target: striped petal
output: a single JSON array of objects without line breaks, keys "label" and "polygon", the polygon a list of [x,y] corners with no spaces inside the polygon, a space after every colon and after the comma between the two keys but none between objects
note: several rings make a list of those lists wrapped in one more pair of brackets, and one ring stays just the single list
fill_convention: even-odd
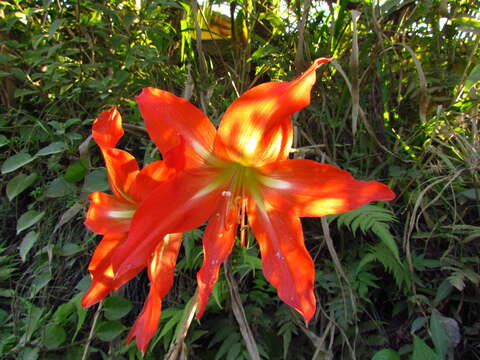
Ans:
[{"label": "striped petal", "polygon": [[239,99],[232,103],[225,113],[219,127],[215,141],[215,154],[219,157],[244,164],[258,166],[286,158],[290,150],[292,139],[292,130],[291,115],[310,104],[310,91],[316,79],[315,70],[323,63],[330,61],[330,59],[321,58],[316,60],[306,72],[293,81],[289,82],[272,82],[259,85],[242,94]]},{"label": "striped petal", "polygon": [[101,192],[95,192],[90,194],[90,206],[86,215],[85,225],[92,231],[98,234],[115,234],[129,232],[131,221],[136,209],[135,205],[124,200]]},{"label": "striped petal", "polygon": [[160,151],[169,166],[182,166],[179,156],[184,157],[184,164],[187,168],[194,167],[202,163],[211,151],[216,131],[213,125],[203,112],[186,100],[166,91],[150,87],[144,89],[140,95],[136,98],[139,108],[150,136]]},{"label": "striped petal", "polygon": [[207,220],[213,212],[220,197],[222,189],[213,187],[217,173],[208,169],[197,169],[190,172],[185,172],[162,184],[155,188],[137,210],[133,219],[127,241],[116,249],[113,260],[114,268],[119,275],[131,268],[135,268],[146,265],[152,253],[158,244],[158,240],[167,234],[189,231],[199,226]]},{"label": "striped petal", "polygon": [[277,289],[279,297],[286,303],[298,311],[304,318],[307,323],[315,313],[316,303],[314,292],[314,264],[304,244],[303,233],[301,223],[298,217],[282,213],[271,209],[267,211],[263,206],[259,207],[254,201],[249,201],[248,217],[251,228],[259,244],[262,258],[262,269],[267,280]]},{"label": "striped petal", "polygon": [[82,299],[82,306],[89,307],[97,303],[102,300],[108,295],[110,291],[117,289],[139,273],[142,269],[137,269],[126,274],[122,277],[115,278],[111,261],[113,250],[127,238],[127,233],[122,234],[111,234],[105,235],[97,247],[93,255],[88,268],[92,278],[92,283],[90,288],[84,295]]},{"label": "striped petal", "polygon": [[197,274],[197,278],[199,295],[198,311],[196,317],[199,318],[202,316],[208,301],[209,296],[217,280],[220,266],[227,258],[230,254],[234,243],[237,226],[238,207],[230,202],[232,200],[227,197],[223,197],[214,213],[210,218],[203,237],[204,260],[201,269]]},{"label": "striped petal", "polygon": [[138,348],[144,355],[148,347],[149,342],[156,332],[161,315],[162,299],[166,296],[173,284],[175,265],[181,242],[182,234],[171,234],[164,237],[163,241],[158,245],[154,252],[149,265],[149,276],[151,285],[148,297],[140,314],[130,332],[127,339],[127,345],[135,338]]},{"label": "striped petal", "polygon": [[274,208],[279,211],[293,214],[300,217],[318,217],[352,210],[372,201],[392,200],[396,195],[385,185],[375,181],[363,181],[354,179],[350,173],[330,165],[302,159],[287,160],[267,165],[259,169],[261,174],[262,190],[265,200]]}]

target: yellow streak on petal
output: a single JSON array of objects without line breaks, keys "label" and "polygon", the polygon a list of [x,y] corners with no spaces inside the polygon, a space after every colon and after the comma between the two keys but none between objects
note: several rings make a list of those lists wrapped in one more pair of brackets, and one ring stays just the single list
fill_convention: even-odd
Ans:
[{"label": "yellow streak on petal", "polygon": [[113,265],[112,264],[105,270],[104,275],[112,279],[114,278],[115,274],[113,269]]},{"label": "yellow streak on petal", "polygon": [[344,208],[345,200],[337,198],[325,198],[323,199],[315,200],[306,206],[305,211],[308,213],[315,213],[320,215],[317,216],[324,216],[320,214],[326,215],[329,214],[333,214],[343,210]]},{"label": "yellow streak on petal", "polygon": [[246,145],[245,148],[247,155],[251,156],[252,155],[254,154],[256,149],[258,145],[259,135],[258,133],[254,133],[248,140]]},{"label": "yellow streak on petal", "polygon": [[132,218],[135,212],[135,210],[112,210],[108,212],[109,216],[113,218],[124,218],[129,219],[127,218]]},{"label": "yellow streak on petal", "polygon": [[285,190],[283,189],[288,189],[291,187],[291,183],[287,181],[282,180],[273,178],[266,176],[258,176],[259,181],[264,185],[267,186],[271,188],[280,189]]}]

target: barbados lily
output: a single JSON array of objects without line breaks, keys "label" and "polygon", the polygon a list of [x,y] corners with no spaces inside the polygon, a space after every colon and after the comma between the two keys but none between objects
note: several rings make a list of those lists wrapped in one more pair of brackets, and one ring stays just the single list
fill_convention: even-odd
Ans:
[{"label": "barbados lily", "polygon": [[388,187],[378,182],[356,180],[347,172],[330,165],[302,159],[288,159],[292,143],[292,115],[310,103],[310,92],[316,78],[315,70],[330,59],[320,58],[303,74],[291,82],[270,82],[259,85],[246,92],[227,109],[217,130],[203,113],[189,102],[168,92],[148,87],[136,98],[150,136],[168,161],[181,149],[183,171],[170,180],[160,184],[142,203],[134,215],[127,240],[116,248],[112,257],[114,272],[118,278],[147,263],[151,254],[164,234],[190,230],[209,220],[203,238],[204,262],[197,276],[199,291],[199,309],[196,317],[201,317],[218,275],[219,268],[231,252],[237,230],[250,227],[259,244],[264,275],[277,290],[280,298],[300,313],[308,323],[315,311],[314,282],[314,264],[305,247],[300,217],[317,217],[351,210],[371,201],[390,200],[396,196]]},{"label": "barbados lily", "polygon": [[138,348],[144,353],[157,328],[161,310],[161,301],[172,286],[175,263],[181,241],[181,234],[162,234],[154,239],[156,246],[152,249],[148,262],[130,270],[119,277],[115,277],[112,266],[112,255],[117,247],[126,241],[132,218],[140,203],[150,194],[151,190],[174,175],[175,171],[167,167],[164,161],[156,161],[140,170],[134,156],[115,147],[123,133],[121,116],[114,107],[102,113],[94,122],[92,132],[93,138],[100,148],[106,164],[109,182],[113,195],[97,192],[90,194],[90,206],[86,216],[85,225],[95,233],[102,234],[103,238],[95,251],[88,268],[92,278],[92,285],[82,298],[82,306],[88,307],[104,299],[111,290],[115,290],[135,276],[147,265],[151,285],[149,294],[142,311],[129,334],[128,341],[136,337]]}]

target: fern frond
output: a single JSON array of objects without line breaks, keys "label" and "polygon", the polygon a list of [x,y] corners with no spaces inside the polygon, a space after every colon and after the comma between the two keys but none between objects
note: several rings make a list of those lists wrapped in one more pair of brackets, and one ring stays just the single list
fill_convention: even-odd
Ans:
[{"label": "fern frond", "polygon": [[402,288],[404,284],[408,286],[410,280],[408,276],[408,272],[404,263],[399,262],[394,256],[389,248],[383,243],[372,245],[368,247],[368,252],[361,260],[356,270],[359,271],[366,265],[371,262],[377,261],[381,263],[387,272],[389,272],[394,278],[396,284],[398,288]]},{"label": "fern frond", "polygon": [[394,237],[390,231],[389,227],[389,223],[396,221],[396,218],[390,210],[372,205],[365,205],[357,209],[343,213],[329,216],[329,221],[337,220],[337,227],[346,226],[354,235],[359,228],[364,234],[370,231],[372,232],[385,244],[399,264],[401,263],[398,248]]}]

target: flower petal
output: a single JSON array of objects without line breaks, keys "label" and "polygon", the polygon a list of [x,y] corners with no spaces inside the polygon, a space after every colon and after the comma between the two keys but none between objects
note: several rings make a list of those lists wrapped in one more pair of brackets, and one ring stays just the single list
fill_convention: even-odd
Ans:
[{"label": "flower petal", "polygon": [[92,135],[96,143],[102,148],[111,148],[115,147],[121,137],[123,136],[124,132],[122,126],[122,120],[120,114],[115,107],[112,108],[101,113],[98,117],[94,122],[92,128]]},{"label": "flower petal", "polygon": [[128,201],[132,201],[130,194],[131,193],[130,189],[139,171],[138,165],[136,159],[128,152],[114,148],[107,148],[102,150],[107,170],[110,186],[114,194],[118,197],[120,197]]},{"label": "flower petal", "polygon": [[286,303],[298,311],[304,318],[307,323],[315,313],[316,303],[314,292],[314,278],[315,274],[313,262],[305,247],[301,223],[299,217],[281,213],[271,209],[267,210],[261,209],[250,199],[248,213],[249,223],[260,246],[263,273],[268,281],[277,289],[279,297]]},{"label": "flower petal", "polygon": [[160,318],[162,303],[162,298],[166,296],[173,284],[174,273],[176,261],[182,238],[182,234],[170,234],[165,237],[155,250],[149,265],[149,276],[151,285],[148,297],[140,314],[130,332],[127,339],[127,344],[136,338],[137,347],[144,355],[148,347],[149,342],[156,332]]},{"label": "flower petal", "polygon": [[130,187],[138,172],[138,165],[136,160],[130,153],[114,148],[124,133],[122,126],[122,120],[120,115],[116,108],[112,109],[102,112],[98,118],[94,122],[92,128],[92,136],[102,151],[106,165],[110,184],[113,192],[117,196],[129,200],[128,194]]},{"label": "flower petal", "polygon": [[147,129],[152,139],[163,155],[169,166],[178,161],[178,153],[175,151],[178,146],[184,146],[187,167],[191,167],[202,163],[204,159],[211,151],[216,131],[213,125],[203,112],[186,100],[166,91],[150,87],[144,89],[136,99]]},{"label": "flower petal", "polygon": [[129,230],[131,221],[136,209],[135,205],[120,198],[114,197],[104,193],[98,192],[90,193],[90,206],[86,215],[85,225],[92,231],[98,234],[116,234],[126,232]]},{"label": "flower petal", "polygon": [[154,189],[137,210],[133,219],[127,241],[116,249],[113,260],[114,268],[119,275],[131,268],[135,268],[146,264],[158,243],[157,239],[169,233],[185,232],[193,229],[205,222],[212,213],[223,189],[214,187],[217,172],[210,169],[197,169],[190,172],[183,172],[169,181],[161,183],[158,187]]},{"label": "flower petal", "polygon": [[175,169],[167,167],[164,161],[159,160],[153,162],[146,166],[140,171],[138,173],[130,189],[129,196],[137,203],[141,203],[150,193],[154,189],[162,182],[166,181],[172,177],[175,173]]},{"label": "flower petal", "polygon": [[315,70],[322,64],[331,60],[329,59],[321,58],[316,60],[306,72],[293,81],[289,82],[276,82],[264,83],[249,90],[242,95],[227,109],[220,124],[215,142],[215,154],[219,157],[242,163],[246,165],[260,165],[286,158],[290,149],[292,138],[292,127],[290,116],[301,109],[310,104],[310,91],[316,79]]},{"label": "flower petal", "polygon": [[227,258],[230,254],[234,243],[237,226],[238,207],[233,204],[229,205],[232,201],[227,197],[223,197],[210,219],[206,228],[203,238],[203,243],[204,257],[203,264],[200,270],[197,274],[198,289],[199,293],[198,311],[196,317],[199,318],[202,316],[208,301],[209,296],[217,280],[220,266]]},{"label": "flower petal", "polygon": [[115,278],[111,261],[111,257],[114,249],[120,244],[128,238],[126,233],[120,234],[111,234],[105,235],[97,247],[89,265],[89,269],[92,279],[92,283],[90,288],[84,295],[82,299],[82,306],[89,307],[104,299],[110,291],[115,290],[135,276],[143,269],[141,268],[132,270],[124,275],[123,277]]},{"label": "flower petal", "polygon": [[278,211],[291,213],[301,217],[316,217],[348,211],[359,207],[369,202],[376,201],[391,200],[395,198],[395,194],[385,185],[375,181],[363,181],[354,179],[350,173],[330,165],[302,159],[287,160],[267,165],[257,170],[264,175],[261,179],[263,196],[270,205]]}]

